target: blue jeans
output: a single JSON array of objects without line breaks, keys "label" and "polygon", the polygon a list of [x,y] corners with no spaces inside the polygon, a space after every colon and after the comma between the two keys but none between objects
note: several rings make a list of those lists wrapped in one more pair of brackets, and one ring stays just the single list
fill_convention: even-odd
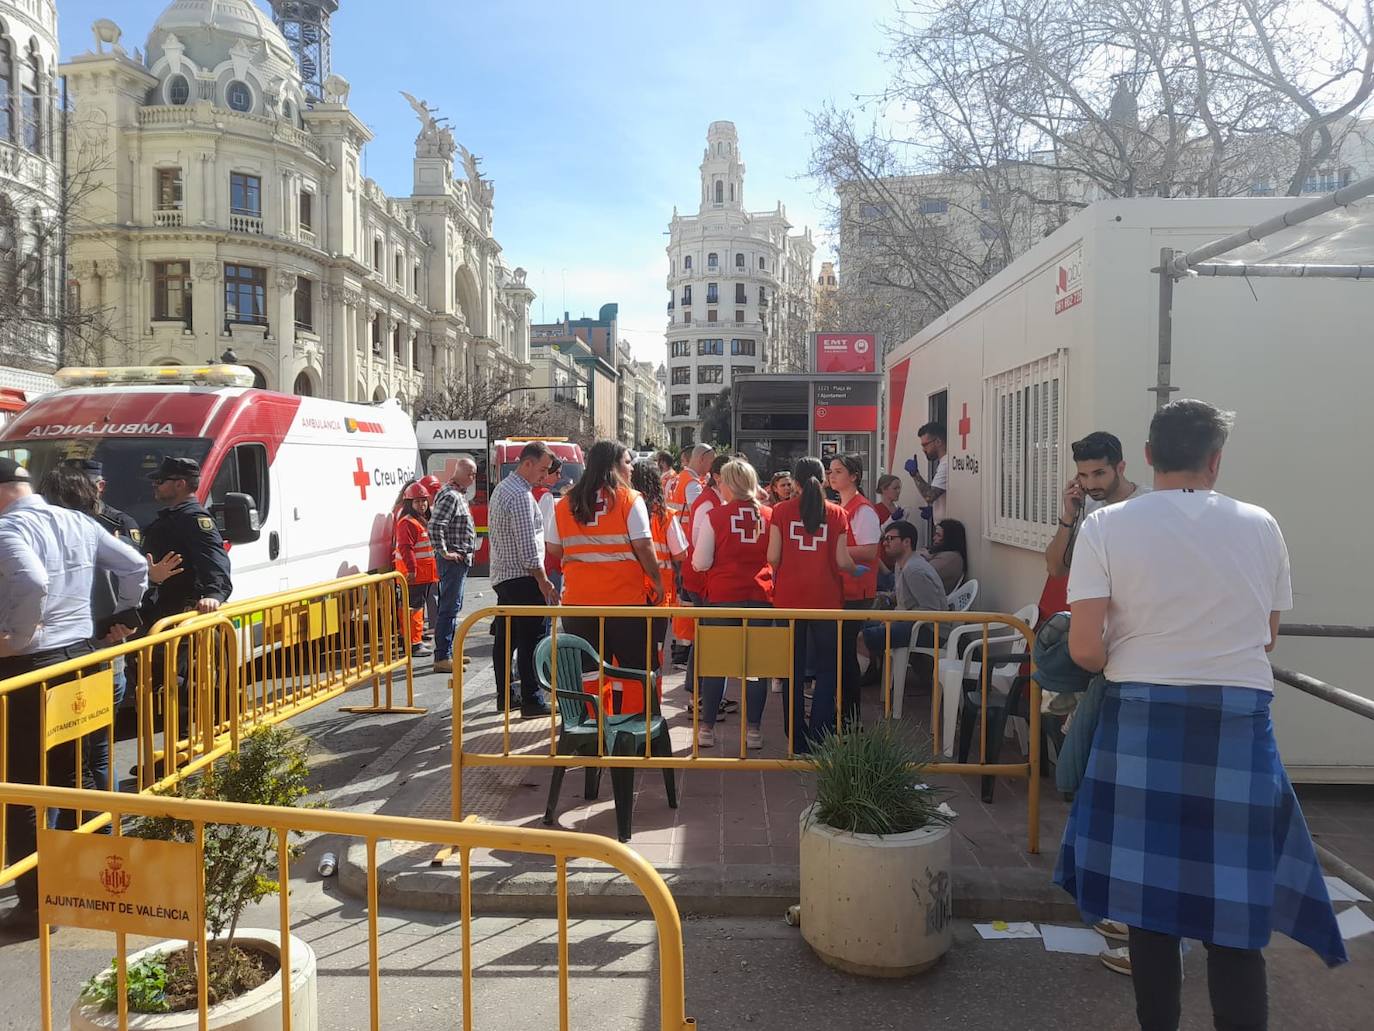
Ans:
[{"label": "blue jeans", "polygon": [[465,580],[470,567],[466,563],[449,561],[441,556],[437,558],[439,585],[435,634],[435,660],[451,660],[457,617],[463,606]]},{"label": "blue jeans", "polygon": [[[726,677],[701,677],[701,727],[713,727],[725,692]],[[768,694],[768,687],[762,679],[752,679],[747,682],[746,699],[747,725],[759,728]],[[743,620],[723,617],[722,619],[702,619],[699,625],[712,626],[742,626]],[[706,603],[717,607],[770,608],[766,602],[745,602],[741,603]],[[775,624],[768,620],[750,620],[749,626],[770,626]]]},{"label": "blue jeans", "polygon": [[[784,695],[784,730],[790,734],[794,753],[804,754],[810,751],[811,744],[836,727],[836,697],[837,687],[836,654],[839,640],[836,622],[827,620],[796,620],[793,647],[793,674]],[[807,665],[808,646],[811,650],[815,665],[815,685],[809,721],[804,717],[803,675]]]}]

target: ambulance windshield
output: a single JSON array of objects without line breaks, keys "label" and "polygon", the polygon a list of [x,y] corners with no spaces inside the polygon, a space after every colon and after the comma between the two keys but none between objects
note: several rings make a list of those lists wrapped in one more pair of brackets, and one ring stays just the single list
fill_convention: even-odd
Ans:
[{"label": "ambulance windshield", "polygon": [[[558,483],[552,488],[555,494],[563,494],[579,479],[583,471],[582,463],[564,462],[560,469],[560,477]],[[513,474],[518,467],[518,463],[503,463],[500,468],[502,479],[509,475]]]},{"label": "ambulance windshield", "polygon": [[194,438],[143,437],[106,437],[56,438],[5,442],[0,445],[0,455],[13,459],[27,468],[37,491],[44,476],[62,461],[69,459],[94,459],[102,464],[102,474],[106,482],[103,498],[107,504],[128,514],[142,527],[150,524],[160,506],[153,498],[148,474],[157,469],[165,457],[188,458],[203,464],[210,448],[210,441]]}]

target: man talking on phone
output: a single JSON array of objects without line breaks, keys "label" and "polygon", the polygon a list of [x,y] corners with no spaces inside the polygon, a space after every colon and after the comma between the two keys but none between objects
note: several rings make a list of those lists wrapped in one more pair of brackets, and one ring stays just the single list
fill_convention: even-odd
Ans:
[{"label": "man talking on phone", "polygon": [[1065,488],[1056,532],[1045,553],[1048,572],[1051,577],[1062,577],[1068,574],[1072,559],[1074,542],[1083,517],[1097,509],[1121,502],[1148,492],[1149,488],[1132,482],[1124,476],[1126,467],[1120,439],[1108,432],[1096,431],[1071,445],[1073,458],[1077,467],[1076,474]]}]

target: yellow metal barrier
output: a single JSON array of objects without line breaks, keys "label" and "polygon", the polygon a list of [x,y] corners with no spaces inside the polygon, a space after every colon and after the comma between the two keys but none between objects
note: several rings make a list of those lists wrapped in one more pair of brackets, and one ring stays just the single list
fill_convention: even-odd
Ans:
[{"label": "yellow metal barrier", "polygon": [[[611,608],[534,606],[489,608],[470,614],[457,628],[452,682],[454,722],[451,765],[452,819],[463,818],[462,770],[484,766],[747,770],[803,770],[808,764],[799,755],[790,722],[786,757],[751,758],[746,755],[745,721],[741,718],[738,756],[704,756],[699,748],[701,677],[756,678],[791,678],[794,639],[799,622],[837,622],[845,634],[857,634],[864,624],[878,623],[886,627],[882,656],[883,716],[891,717],[891,627],[899,623],[932,625],[934,655],[941,656],[942,628],[981,626],[968,645],[987,657],[993,629],[1020,634],[1029,657],[1035,638],[1031,627],[1010,614],[974,612],[924,612],[873,610],[793,610],[740,607],[617,607]],[[471,628],[489,618],[510,620],[523,617],[549,618],[554,652],[551,686],[557,691],[557,651],[560,626],[571,620],[595,620],[599,638],[588,642],[605,658],[606,619],[644,620],[645,654],[654,656],[655,624],[670,618],[688,618],[697,623],[691,724],[692,740],[689,754],[655,755],[651,752],[650,707],[644,706],[644,755],[607,754],[603,706],[596,706],[598,725],[597,755],[559,755],[557,745],[561,722],[555,701],[549,725],[548,752],[512,751],[510,691],[504,713],[501,752],[474,752],[464,748],[464,669],[461,660]],[[929,773],[1008,777],[1028,780],[1028,852],[1039,852],[1040,688],[1032,679],[1029,684],[1028,723],[1029,753],[1025,762],[989,762],[989,748],[1001,743],[988,741],[990,673],[991,662],[979,662],[980,708],[977,762],[931,762]],[[930,720],[933,753],[942,752],[942,696],[938,658],[935,664]],[[838,732],[843,734],[845,706],[841,651],[836,643],[836,706]],[[782,697],[803,705],[799,683]],[[512,684],[510,655],[495,658],[506,663],[506,684]],[[720,620],[738,621],[738,626],[705,625]],[[514,640],[507,623],[506,641]]]},{"label": "yellow metal barrier", "polygon": [[[50,776],[50,753],[61,749],[64,772],[69,754],[78,779],[93,735],[104,735],[109,754],[108,789],[88,794],[101,800],[112,797],[119,778],[114,769],[114,705],[111,660],[125,658],[128,685],[139,697],[138,790],[143,791],[167,785],[203,767],[238,746],[240,724],[236,693],[228,689],[228,671],[238,667],[235,630],[227,618],[212,615],[195,623],[177,627],[0,681],[0,779],[10,780],[20,763],[10,752],[20,739],[38,743],[37,768],[38,784],[46,785]],[[12,846],[8,838],[9,799],[0,795],[0,885],[33,870],[38,862],[33,851],[4,862]],[[102,800],[90,818],[83,813],[75,817],[79,830],[86,832],[99,830],[110,822]],[[188,673],[188,691],[178,689],[178,662]],[[159,774],[154,776],[155,754],[168,757]],[[161,702],[160,725],[152,703],[154,697]]]},{"label": "yellow metal barrier", "polygon": [[[236,674],[242,720],[248,725],[280,722],[365,682],[372,686],[372,705],[347,707],[347,712],[422,713],[427,710],[414,705],[413,663],[406,633],[409,613],[405,580],[400,573],[358,574],[335,581],[223,605],[213,615],[229,617],[238,629],[242,662]],[[193,625],[203,617],[191,612],[164,618],[155,625],[154,631],[176,625]],[[393,699],[392,673],[405,671],[406,702],[402,706]]]},{"label": "yellow metal barrier", "polygon": [[[229,824],[265,828],[276,832],[278,875],[284,889],[290,882],[288,835],[295,831],[359,838],[366,842],[368,858],[367,887],[370,1028],[382,1027],[379,978],[377,844],[384,840],[420,841],[458,850],[463,872],[461,887],[462,1028],[474,1031],[471,885],[468,865],[472,849],[495,849],[555,857],[557,870],[558,969],[560,1029],[569,1029],[568,860],[589,857],[622,873],[642,894],[657,925],[660,1031],[690,1031],[696,1023],[685,1015],[683,938],[679,914],[668,887],[650,864],[629,848],[601,836],[501,826],[261,806],[0,783],[0,800],[37,808],[41,817],[45,809],[86,809],[95,806],[108,807],[116,816],[168,817],[191,822],[197,843],[197,859],[203,864],[203,832],[206,824]],[[49,923],[43,920],[39,931],[41,1013],[39,1027],[46,1031],[53,1029]],[[279,922],[283,992],[290,992],[290,891],[279,893]],[[117,996],[120,1001],[119,1028],[127,1028],[126,995],[127,952],[124,931],[115,931]],[[207,1002],[204,964],[198,970],[201,1026],[205,1027]],[[282,1028],[291,1031],[291,1006],[287,994],[282,1005]],[[203,911],[192,915],[199,930],[199,947],[206,946]],[[197,890],[197,910],[203,910],[203,884]],[[118,834],[122,825],[116,817],[113,828]],[[489,1026],[502,1026],[502,1017]],[[51,839],[55,848],[65,843]]]}]

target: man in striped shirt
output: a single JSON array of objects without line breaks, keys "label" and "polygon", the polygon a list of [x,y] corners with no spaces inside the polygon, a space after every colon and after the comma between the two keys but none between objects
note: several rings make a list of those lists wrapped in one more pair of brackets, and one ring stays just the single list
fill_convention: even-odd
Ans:
[{"label": "man in striped shirt", "polygon": [[[532,491],[534,486],[543,482],[553,458],[547,444],[534,440],[523,447],[516,470],[502,479],[492,492],[489,502],[490,577],[500,606],[557,605],[558,593],[544,570],[544,523]],[[517,652],[517,667],[521,683],[521,716],[548,715],[548,704],[540,699],[534,667],[534,652],[542,632],[543,617],[497,617],[494,654],[498,711],[506,710],[508,694],[507,675],[512,644]]]},{"label": "man in striped shirt", "polygon": [[[477,547],[476,533],[466,496],[476,477],[477,467],[471,458],[461,457],[457,461],[452,480],[436,495],[427,527],[436,552],[439,576],[439,586],[435,636],[434,672],[452,672],[452,649],[457,617],[462,608],[465,581]],[[464,662],[470,661],[470,657],[464,655]]]}]

